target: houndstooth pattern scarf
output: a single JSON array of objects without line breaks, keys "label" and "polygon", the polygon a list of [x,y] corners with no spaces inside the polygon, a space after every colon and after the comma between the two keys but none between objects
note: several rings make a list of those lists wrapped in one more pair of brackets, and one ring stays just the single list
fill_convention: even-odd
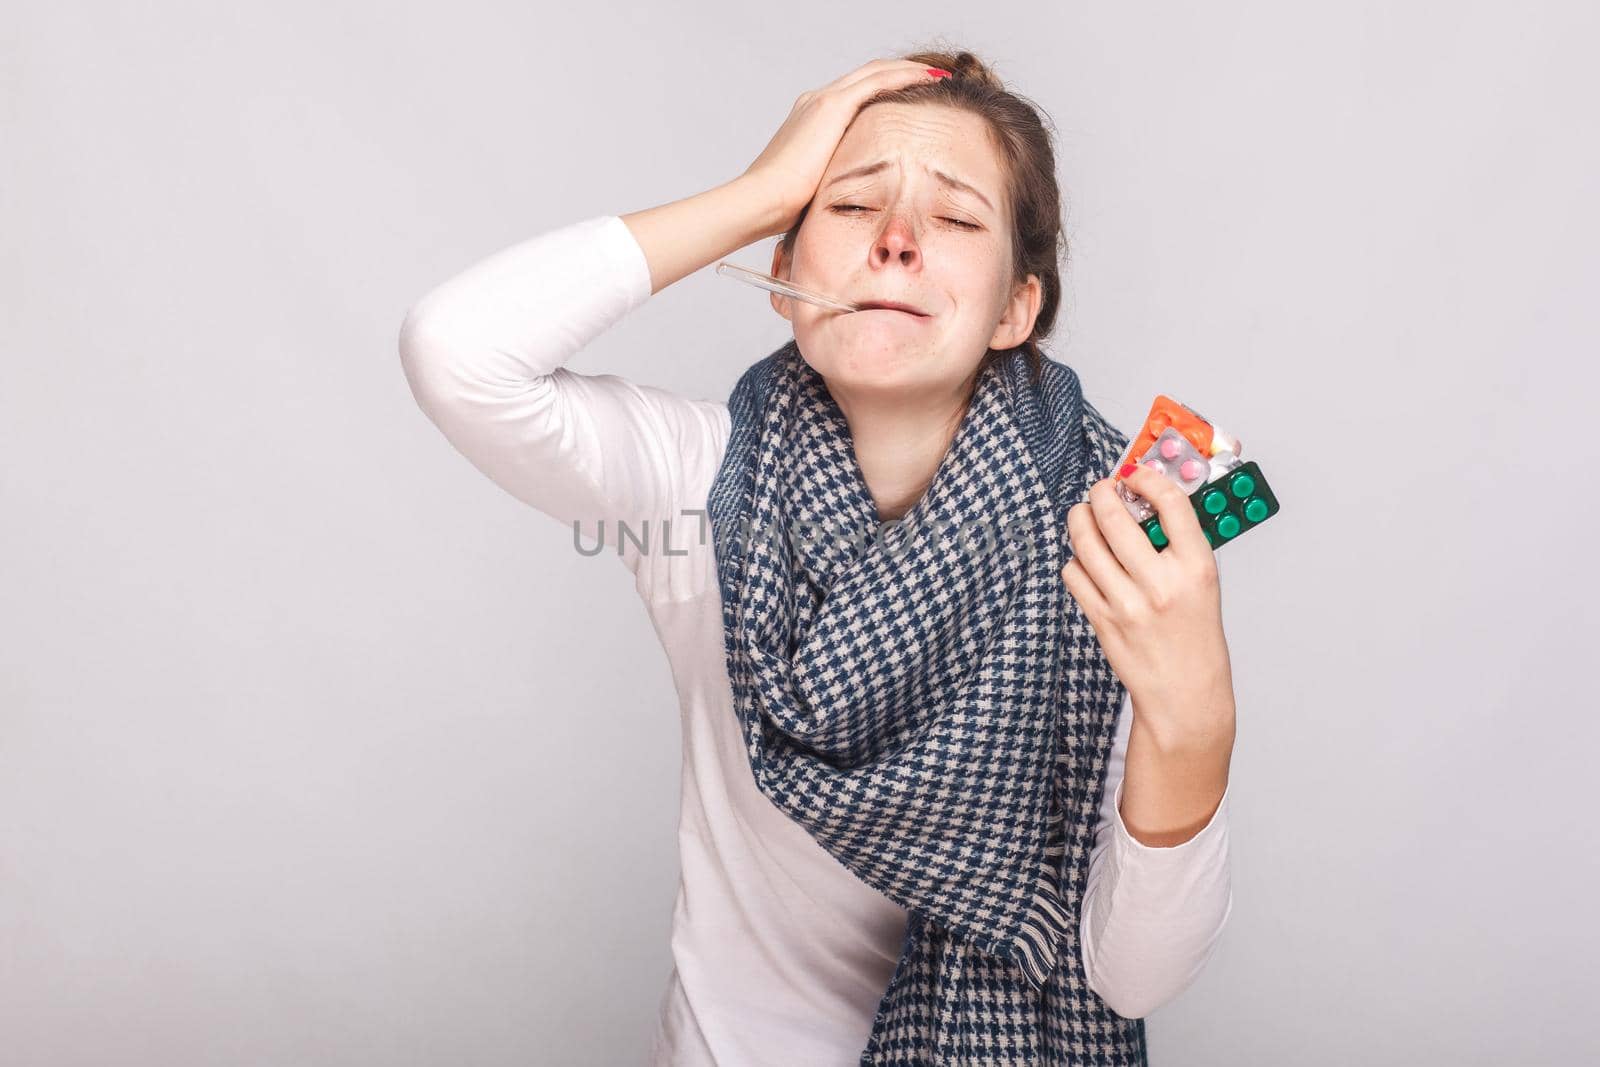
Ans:
[{"label": "houndstooth pattern scarf", "polygon": [[899,961],[878,1007],[861,1065],[1145,1065],[1144,1022],[1118,1016],[1088,987],[1081,961],[1078,924],[1106,767],[1124,694],[1089,624],[1059,576],[1069,557],[1065,512],[1114,466],[1128,441],[1084,400],[1075,372],[1046,357],[1041,382],[1031,382],[1023,351],[1009,350],[980,376],[972,402],[927,492],[898,523],[882,525],[855,458],[848,426],[825,384],[791,341],[744,372],[730,397],[730,441],[708,498],[722,599],[729,674],[756,785],[846,868],[909,912]]}]

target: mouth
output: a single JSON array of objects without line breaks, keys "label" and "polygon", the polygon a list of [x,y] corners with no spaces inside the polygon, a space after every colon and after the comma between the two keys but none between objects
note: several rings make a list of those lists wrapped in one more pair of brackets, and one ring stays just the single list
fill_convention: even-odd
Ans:
[{"label": "mouth", "polygon": [[884,310],[900,312],[922,318],[930,317],[928,313],[910,305],[892,301],[864,301],[859,303],[858,311]]}]

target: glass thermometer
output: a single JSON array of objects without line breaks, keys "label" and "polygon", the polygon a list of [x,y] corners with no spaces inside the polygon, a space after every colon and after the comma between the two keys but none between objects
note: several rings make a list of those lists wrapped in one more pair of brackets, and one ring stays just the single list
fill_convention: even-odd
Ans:
[{"label": "glass thermometer", "polygon": [[776,293],[816,304],[823,307],[845,312],[861,311],[860,305],[835,299],[783,279],[726,261],[721,261],[715,270],[719,273]]}]

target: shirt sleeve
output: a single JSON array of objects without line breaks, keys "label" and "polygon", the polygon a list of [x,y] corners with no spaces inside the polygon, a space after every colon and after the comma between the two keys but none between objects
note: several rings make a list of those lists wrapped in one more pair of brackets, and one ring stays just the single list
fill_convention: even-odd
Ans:
[{"label": "shirt sleeve", "polygon": [[[651,297],[651,279],[644,253],[619,215],[583,219],[502,249],[431,289],[408,310],[400,330],[399,349],[404,373],[419,406],[457,450],[491,480],[525,503],[574,529],[574,544],[588,556],[600,549],[618,556],[642,583],[662,552],[704,533],[679,509],[704,507],[695,484],[714,464],[726,438],[727,405],[679,395],[612,374],[582,375],[563,366],[574,354]],[[661,522],[677,518],[680,532],[664,535]]]},{"label": "shirt sleeve", "polygon": [[1080,919],[1083,962],[1089,985],[1118,1015],[1140,1019],[1178,996],[1192,984],[1214,953],[1232,906],[1230,850],[1228,836],[1228,787],[1208,824],[1188,841],[1169,847],[1146,846],[1131,835],[1121,817],[1120,804],[1132,718],[1131,698],[1125,697],[1111,754]]}]

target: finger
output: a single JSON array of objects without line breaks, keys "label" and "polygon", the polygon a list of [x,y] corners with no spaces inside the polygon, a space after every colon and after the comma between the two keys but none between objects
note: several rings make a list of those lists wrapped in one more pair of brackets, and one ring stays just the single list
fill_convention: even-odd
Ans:
[{"label": "finger", "polygon": [[1170,565],[1155,548],[1116,490],[1115,479],[1108,477],[1097,482],[1089,489],[1088,500],[1095,513],[1097,525],[1119,562],[1135,583],[1145,589],[1152,589],[1160,568]]},{"label": "finger", "polygon": [[886,57],[880,57],[863,64],[853,70],[841,75],[823,87],[823,91],[843,89],[854,83],[883,69],[890,64],[896,64],[906,62]]},{"label": "finger", "polygon": [[1176,553],[1178,559],[1196,559],[1212,553],[1212,548],[1203,531],[1188,495],[1184,493],[1181,487],[1161,472],[1145,466],[1137,466],[1124,480],[1130,489],[1145,499],[1156,509],[1160,525],[1169,542],[1167,551]]},{"label": "finger", "polygon": [[902,60],[888,60],[886,66],[870,69],[875,64],[870,64],[859,72],[855,72],[837,87],[838,91],[854,98],[865,99],[886,88],[935,79],[925,72],[929,69],[926,64]]},{"label": "finger", "polygon": [[1080,559],[1075,556],[1061,570],[1062,579],[1068,591],[1080,605],[1092,624],[1108,615],[1108,605],[1104,597],[1084,568]]},{"label": "finger", "polygon": [[1081,502],[1069,508],[1067,519],[1070,541],[1075,557],[1082,561],[1082,565],[1108,604],[1120,607],[1130,607],[1139,595],[1139,588],[1112,551],[1098,525],[1094,510],[1088,502]]},{"label": "finger", "polygon": [[825,87],[826,90],[842,90],[885,71],[898,69],[922,71],[926,69],[926,64],[886,57],[875,59],[840,77]]}]

